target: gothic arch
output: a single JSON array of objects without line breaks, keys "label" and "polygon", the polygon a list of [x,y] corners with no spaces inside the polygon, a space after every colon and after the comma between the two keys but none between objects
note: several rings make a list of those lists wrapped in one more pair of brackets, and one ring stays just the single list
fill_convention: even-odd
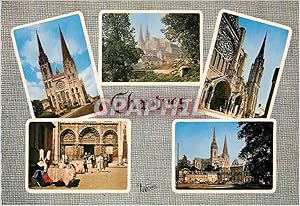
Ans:
[{"label": "gothic arch", "polygon": [[226,110],[227,105],[230,98],[231,92],[231,90],[229,82],[225,80],[221,81],[220,81],[216,84],[215,85],[212,99],[210,104],[210,108],[214,110],[221,111]]},{"label": "gothic arch", "polygon": [[94,144],[98,142],[99,142],[100,138],[100,135],[96,128],[91,127],[87,127],[83,129],[79,134],[79,139],[80,143]]},{"label": "gothic arch", "polygon": [[102,142],[105,144],[117,144],[118,142],[118,136],[117,132],[111,129],[109,129],[105,131],[102,137]]},{"label": "gothic arch", "polygon": [[60,139],[62,144],[74,144],[76,141],[76,137],[75,132],[70,129],[66,129],[62,131],[60,135]]}]

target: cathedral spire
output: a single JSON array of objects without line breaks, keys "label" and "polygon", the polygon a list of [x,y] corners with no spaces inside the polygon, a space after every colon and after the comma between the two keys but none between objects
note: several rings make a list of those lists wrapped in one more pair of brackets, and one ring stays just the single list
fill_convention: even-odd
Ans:
[{"label": "cathedral spire", "polygon": [[215,129],[214,127],[213,134],[213,139],[212,144],[216,144],[216,138]]},{"label": "cathedral spire", "polygon": [[225,155],[228,156],[227,141],[226,135],[224,141],[223,154],[223,158]]},{"label": "cathedral spire", "polygon": [[145,41],[149,41],[150,39],[150,35],[148,25],[146,27],[145,40]]},{"label": "cathedral spire", "polygon": [[139,34],[138,45],[137,46],[142,49],[144,48],[144,40],[143,36],[142,25],[140,25],[140,30]]},{"label": "cathedral spire", "polygon": [[45,55],[41,42],[37,31],[36,29],[36,34],[38,45],[39,52],[39,56],[44,55]]},{"label": "cathedral spire", "polygon": [[263,59],[264,55],[265,46],[266,42],[267,32],[266,32],[262,45],[259,52],[258,57],[262,57]]},{"label": "cathedral spire", "polygon": [[64,63],[66,59],[72,60],[72,58],[69,51],[66,43],[61,30],[60,26],[59,25],[59,29],[60,37],[61,45],[62,53],[63,61]]}]

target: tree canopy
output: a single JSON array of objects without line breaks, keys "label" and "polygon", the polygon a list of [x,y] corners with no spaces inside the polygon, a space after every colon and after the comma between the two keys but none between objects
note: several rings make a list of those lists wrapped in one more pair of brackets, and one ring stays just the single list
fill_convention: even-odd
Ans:
[{"label": "tree canopy", "polygon": [[200,46],[199,42],[200,36],[200,14],[181,14],[177,13],[173,14],[171,13],[166,15],[162,18],[162,22],[166,25],[166,28],[162,30],[168,40],[172,42],[177,42],[181,47],[192,59],[194,64],[199,64],[200,58]]},{"label": "tree canopy", "polygon": [[132,77],[133,69],[133,65],[136,64],[141,57],[143,53],[141,49],[136,48],[136,44],[134,37],[134,29],[130,27],[129,14],[124,13],[120,14],[111,13],[109,14],[103,14],[102,19],[102,58],[102,69],[103,81],[124,82],[128,82]]},{"label": "tree canopy", "polygon": [[238,127],[242,129],[238,133],[238,139],[244,139],[246,144],[244,148],[240,151],[239,156],[241,159],[245,160],[248,168],[251,174],[254,178],[254,182],[258,183],[261,178],[266,182],[271,183],[273,172],[273,122],[241,122]]}]

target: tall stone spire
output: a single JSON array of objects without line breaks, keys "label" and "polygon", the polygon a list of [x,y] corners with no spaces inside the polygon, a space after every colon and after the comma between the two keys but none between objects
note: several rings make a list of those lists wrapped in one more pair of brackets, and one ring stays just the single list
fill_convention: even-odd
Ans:
[{"label": "tall stone spire", "polygon": [[212,144],[218,144],[216,142],[216,138],[215,129],[214,127],[213,134],[213,139]]},{"label": "tall stone spire", "polygon": [[39,64],[40,66],[45,64],[49,63],[48,58],[43,49],[39,36],[37,31],[36,30],[37,44],[38,42],[39,57]]},{"label": "tall stone spire", "polygon": [[258,93],[260,88],[260,84],[262,77],[264,69],[264,57],[267,34],[268,33],[266,33],[262,44],[258,54],[254,62],[251,66],[251,68],[247,84],[248,90],[247,88],[248,95],[247,106],[245,116],[251,118],[255,116],[256,105],[257,103]]},{"label": "tall stone spire", "polygon": [[258,57],[264,58],[265,44],[266,44],[267,32],[266,32],[263,42],[261,46],[261,48],[259,52]]},{"label": "tall stone spire", "polygon": [[38,44],[39,56],[44,55],[45,55],[41,42],[37,31],[36,30],[36,35]]},{"label": "tall stone spire", "polygon": [[145,40],[145,41],[149,41],[150,39],[150,35],[148,25],[146,27]]},{"label": "tall stone spire", "polygon": [[61,45],[62,52],[63,62],[68,59],[72,61],[73,60],[71,56],[66,43],[64,38],[60,27],[59,28],[60,37]]},{"label": "tall stone spire", "polygon": [[223,158],[225,155],[228,156],[228,151],[227,144],[227,140],[226,135],[224,141],[223,154]]},{"label": "tall stone spire", "polygon": [[218,157],[218,148],[216,140],[215,128],[214,127],[213,134],[213,139],[211,145],[210,153],[210,157],[211,165],[213,165],[214,167],[215,161]]},{"label": "tall stone spire", "polygon": [[46,80],[52,77],[52,71],[50,63],[47,56],[44,51],[42,45],[37,31],[36,30],[36,35],[38,47],[39,53],[38,57],[38,61],[40,68],[43,80]]},{"label": "tall stone spire", "polygon": [[137,46],[142,49],[143,49],[145,44],[143,36],[142,26],[140,24],[140,30],[139,34],[138,45]]}]

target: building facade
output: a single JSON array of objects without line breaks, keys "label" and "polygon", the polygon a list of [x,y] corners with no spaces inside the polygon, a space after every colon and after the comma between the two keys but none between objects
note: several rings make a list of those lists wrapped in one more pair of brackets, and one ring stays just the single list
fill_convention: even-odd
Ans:
[{"label": "building facade", "polygon": [[210,157],[210,162],[213,167],[229,168],[229,156],[227,146],[227,140],[225,135],[223,150],[223,153],[220,155],[218,155],[218,146],[216,140],[215,128],[214,127],[213,135],[212,144],[211,142]]},{"label": "building facade", "polygon": [[245,164],[240,163],[236,158],[230,166],[230,162],[229,155],[227,144],[227,139],[225,135],[223,150],[222,154],[218,156],[218,146],[216,140],[216,134],[215,129],[213,131],[211,147],[210,148],[210,159],[204,159],[196,157],[193,161],[193,166],[196,168],[184,168],[178,171],[178,180],[177,178],[178,183],[191,184],[203,183],[212,184],[223,184],[227,182],[230,182],[234,184],[242,184],[252,182],[253,178]]},{"label": "building facade", "polygon": [[244,79],[244,68],[247,55],[243,48],[246,31],[243,27],[239,27],[239,17],[231,14],[224,13],[221,19],[216,42],[214,47],[212,56],[209,65],[209,67],[202,93],[201,98],[200,108],[213,110],[235,117],[254,117],[257,103],[257,98],[264,69],[264,54],[267,35],[263,38],[261,47],[255,60],[251,67],[250,74],[248,80]]},{"label": "building facade", "polygon": [[49,150],[51,151],[51,162],[57,162],[61,161],[62,155],[67,155],[68,161],[74,161],[78,160],[82,161],[85,153],[89,153],[98,156],[101,154],[108,154],[110,162],[117,164],[122,164],[127,161],[128,156],[127,133],[127,122],[105,122],[101,123],[90,121],[92,122],[84,122],[80,123],[74,122],[33,122],[29,124],[29,164],[35,164],[38,159],[38,150],[42,148],[45,152]]},{"label": "building facade", "polygon": [[85,105],[90,102],[89,96],[86,92],[83,81],[79,78],[75,63],[71,56],[65,40],[62,33],[61,29],[59,27],[60,40],[62,56],[63,61],[62,64],[63,68],[63,72],[60,72],[57,68],[54,74],[51,65],[45,52],[42,46],[38,33],[36,32],[37,41],[39,53],[39,61],[40,70],[42,75],[42,79],[45,89],[48,101],[53,112],[58,113],[62,113],[67,107],[81,106]]}]

